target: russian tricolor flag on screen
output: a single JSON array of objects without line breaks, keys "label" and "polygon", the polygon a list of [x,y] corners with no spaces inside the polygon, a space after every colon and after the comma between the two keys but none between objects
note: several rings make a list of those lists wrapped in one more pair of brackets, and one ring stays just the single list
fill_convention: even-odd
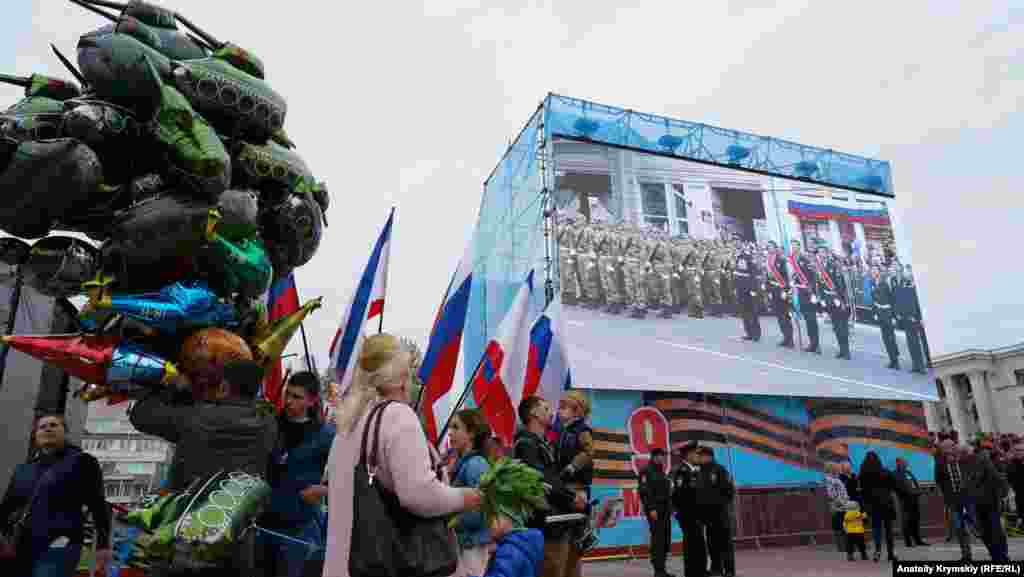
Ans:
[{"label": "russian tricolor flag on screen", "polygon": [[355,361],[358,357],[362,344],[362,335],[367,322],[382,315],[385,300],[387,273],[394,213],[393,209],[375,245],[363,274],[330,348],[330,365],[336,376],[340,387],[338,394],[343,394],[350,384]]},{"label": "russian tricolor flag on screen", "polygon": [[453,276],[444,300],[438,312],[418,376],[423,385],[420,402],[420,407],[425,418],[426,431],[431,442],[437,444],[437,437],[448,417],[453,399],[453,384],[458,364],[464,327],[468,310],[473,279],[473,255],[471,242],[467,248]]}]

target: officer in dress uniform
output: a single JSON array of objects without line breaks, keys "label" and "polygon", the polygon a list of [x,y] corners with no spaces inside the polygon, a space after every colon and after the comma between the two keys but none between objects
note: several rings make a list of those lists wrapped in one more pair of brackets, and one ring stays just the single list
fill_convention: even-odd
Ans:
[{"label": "officer in dress uniform", "polygon": [[849,345],[848,312],[846,304],[848,300],[846,290],[844,274],[838,260],[829,255],[826,242],[819,241],[817,254],[814,261],[819,281],[819,302],[824,310],[829,314],[836,337],[839,350],[837,358],[850,359]]},{"label": "officer in dress uniform", "polygon": [[751,245],[746,245],[736,257],[734,269],[735,297],[738,307],[738,312],[742,319],[745,335],[744,340],[758,342],[761,337],[761,328],[759,315],[757,289],[762,275],[757,264]]},{"label": "officer in dress uniform", "polygon": [[793,286],[797,290],[800,312],[804,316],[808,334],[809,345],[805,348],[805,352],[820,353],[819,328],[817,316],[818,302],[818,282],[814,265],[807,255],[803,254],[801,250],[801,242],[795,238],[792,242],[792,252],[789,263],[793,270]]},{"label": "officer in dress uniform", "polygon": [[874,313],[879,325],[884,345],[890,360],[888,368],[893,369],[899,369],[899,351],[896,343],[894,331],[894,313],[893,308],[895,291],[898,281],[894,278],[882,278],[880,268],[876,266],[872,268],[871,272],[874,283],[874,287],[872,291],[872,297]]},{"label": "officer in dress uniform", "polygon": [[925,360],[922,344],[923,327],[921,322],[922,316],[916,293],[916,289],[913,278],[910,274],[906,273],[899,283],[895,296],[895,313],[898,319],[899,326],[903,331],[906,337],[907,348],[912,360],[912,372],[926,375],[925,366]]},{"label": "officer in dress uniform", "polygon": [[708,559],[704,532],[705,528],[700,515],[698,496],[702,481],[699,464],[699,447],[695,440],[682,446],[680,463],[673,476],[673,502],[676,513],[676,519],[684,535],[684,559],[685,577],[707,577],[707,567]]},{"label": "officer in dress uniform", "polygon": [[655,577],[675,577],[666,571],[666,562],[671,544],[672,482],[666,469],[666,451],[661,448],[653,448],[650,454],[650,460],[646,468],[639,476],[638,491],[648,522],[650,533],[650,560],[654,570]]},{"label": "officer in dress uniform", "polygon": [[778,345],[787,348],[794,348],[792,319],[790,313],[790,291],[788,277],[787,262],[777,244],[773,241],[769,241],[766,265],[766,283],[771,300],[773,311],[777,319],[783,339]]}]

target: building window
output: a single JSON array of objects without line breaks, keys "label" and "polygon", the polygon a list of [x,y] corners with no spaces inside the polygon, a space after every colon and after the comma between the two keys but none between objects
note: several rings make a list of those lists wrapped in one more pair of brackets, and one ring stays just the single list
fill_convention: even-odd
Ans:
[{"label": "building window", "polygon": [[1024,370],[1015,370],[1014,373],[1017,386],[1024,386]]},{"label": "building window", "polygon": [[665,187],[663,183],[640,182],[644,220],[645,224],[657,226],[664,230],[668,229],[669,220],[668,207],[666,200]]},{"label": "building window", "polygon": [[936,386],[938,395],[941,398],[945,398],[946,394],[944,385],[941,379],[935,379]]},{"label": "building window", "polygon": [[828,221],[823,221],[801,220],[801,230],[803,238],[804,250],[816,248],[818,240],[822,240],[831,246],[831,235],[830,226]]},{"label": "building window", "polygon": [[688,202],[686,199],[684,186],[680,184],[672,184],[672,194],[675,211],[674,216],[675,228],[672,232],[674,235],[689,234],[688,219]]}]

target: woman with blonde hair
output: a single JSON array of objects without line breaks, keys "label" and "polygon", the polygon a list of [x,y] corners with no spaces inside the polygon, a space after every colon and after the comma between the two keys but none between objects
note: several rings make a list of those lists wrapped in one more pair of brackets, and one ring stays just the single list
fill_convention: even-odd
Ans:
[{"label": "woman with blonde hair", "polygon": [[350,548],[353,528],[353,494],[354,470],[358,462],[363,430],[372,407],[383,401],[397,401],[387,406],[382,412],[375,482],[379,482],[397,496],[403,508],[417,516],[431,518],[475,509],[480,506],[481,496],[478,490],[471,488],[455,488],[444,485],[436,476],[431,459],[427,440],[419,418],[408,403],[411,372],[411,356],[396,336],[382,333],[366,338],[356,365],[352,384],[338,403],[336,415],[336,435],[331,452],[329,482],[329,517],[324,577],[348,577]]}]

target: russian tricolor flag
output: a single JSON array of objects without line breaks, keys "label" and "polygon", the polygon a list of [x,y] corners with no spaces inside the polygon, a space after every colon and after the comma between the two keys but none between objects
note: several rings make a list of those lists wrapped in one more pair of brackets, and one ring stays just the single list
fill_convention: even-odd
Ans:
[{"label": "russian tricolor flag", "polygon": [[537,395],[548,401],[553,407],[557,406],[564,392],[571,387],[571,372],[563,318],[559,301],[555,300],[551,302],[542,314],[534,323],[530,333],[530,346],[526,376],[524,384],[523,397]]},{"label": "russian tricolor flag", "polygon": [[418,375],[423,385],[419,407],[425,417],[426,431],[432,444],[437,444],[439,433],[448,417],[451,393],[458,363],[462,338],[469,305],[474,262],[471,241],[455,272],[435,321]]},{"label": "russian tricolor flag", "polygon": [[[269,320],[271,324],[277,320],[293,313],[301,307],[293,272],[286,277],[279,279],[273,283],[268,293],[267,304]],[[283,405],[282,387],[285,379],[281,358],[276,361],[264,380],[263,387],[263,397],[279,408]]]},{"label": "russian tricolor flag", "polygon": [[330,348],[330,367],[335,372],[340,388],[338,395],[343,395],[351,383],[353,368],[362,346],[362,335],[367,321],[382,316],[385,299],[387,274],[394,214],[393,208],[375,245],[366,268],[354,293]]},{"label": "russian tricolor flag", "polygon": [[518,405],[523,396],[530,346],[531,315],[530,310],[534,272],[531,271],[516,296],[511,307],[499,325],[494,338],[486,345],[483,357],[471,383],[475,404],[487,419],[495,434],[505,446],[511,446],[516,427]]}]

